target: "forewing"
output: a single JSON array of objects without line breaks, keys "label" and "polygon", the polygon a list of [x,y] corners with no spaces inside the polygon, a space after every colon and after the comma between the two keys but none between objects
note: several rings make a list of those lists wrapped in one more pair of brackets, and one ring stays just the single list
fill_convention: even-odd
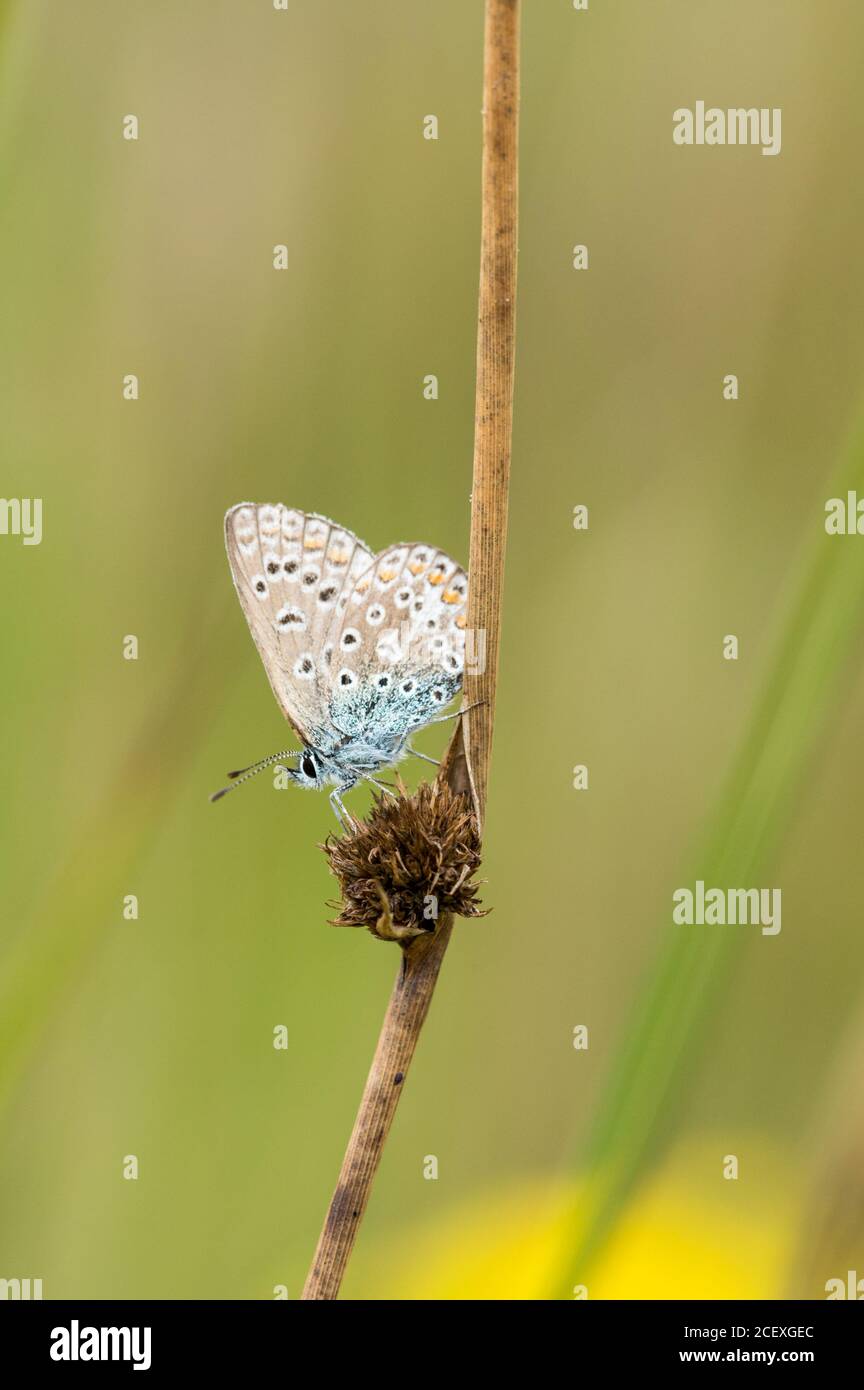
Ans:
[{"label": "forewing", "polygon": [[464,668],[468,579],[464,570],[445,553],[421,542],[394,546],[376,556],[356,581],[342,592],[326,638],[332,694],[331,717],[338,727],[391,737],[423,726],[450,702],[459,689]]},{"label": "forewing", "polygon": [[324,640],[343,592],[348,592],[373,560],[370,549],[351,532],[324,517],[275,504],[241,503],[229,510],[225,519],[226,548],[238,596],[279,706],[304,742],[316,735],[327,722],[329,676],[323,661]]}]

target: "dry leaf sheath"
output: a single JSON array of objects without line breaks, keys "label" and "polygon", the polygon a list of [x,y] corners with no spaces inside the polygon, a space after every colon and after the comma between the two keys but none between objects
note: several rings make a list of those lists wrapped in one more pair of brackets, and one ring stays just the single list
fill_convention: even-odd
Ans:
[{"label": "dry leaf sheath", "polygon": [[[475,670],[466,659],[465,706],[472,706],[459,721],[437,779],[437,792],[422,791],[392,821],[379,803],[367,824],[328,852],[332,866],[348,869],[343,916],[399,940],[402,958],[340,1174],[302,1295],[304,1300],[336,1299],[452,931],[453,913],[444,910],[434,930],[417,929],[417,886],[407,897],[393,873],[393,837],[429,814],[433,797],[461,826],[453,841],[443,838],[439,878],[453,895],[452,910],[474,906],[467,885],[480,844],[466,833],[465,816],[473,812],[475,837],[484,823],[494,715],[506,534],[512,422],[516,271],[519,0],[485,0],[481,254],[470,554],[468,630],[474,634]],[[357,860],[355,851],[362,842],[368,855],[366,866]],[[376,866],[388,863],[387,875],[371,873],[377,845]],[[467,862],[470,872],[456,883]],[[377,878],[379,887],[369,890],[370,879]]]}]

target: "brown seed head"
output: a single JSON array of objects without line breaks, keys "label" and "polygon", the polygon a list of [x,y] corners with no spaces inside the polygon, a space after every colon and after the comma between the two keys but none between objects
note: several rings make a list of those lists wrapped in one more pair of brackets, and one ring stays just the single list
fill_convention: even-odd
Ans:
[{"label": "brown seed head", "polygon": [[401,782],[399,798],[377,795],[367,821],[354,821],[352,830],[341,837],[330,836],[322,847],[342,890],[342,900],[334,925],[365,927],[377,938],[408,944],[414,938],[435,929],[438,918],[447,913],[467,918],[487,915],[477,904],[478,885],[473,877],[480,864],[480,846],[470,798],[438,783],[422,783],[414,795],[408,796]]}]

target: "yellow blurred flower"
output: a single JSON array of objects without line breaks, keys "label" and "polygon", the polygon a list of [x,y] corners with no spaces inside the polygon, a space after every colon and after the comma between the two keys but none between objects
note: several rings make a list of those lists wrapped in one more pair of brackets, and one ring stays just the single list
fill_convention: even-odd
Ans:
[{"label": "yellow blurred flower", "polygon": [[[737,1181],[722,1178],[723,1145],[704,1141],[677,1152],[632,1198],[583,1278],[589,1299],[756,1299],[780,1297],[798,1214],[791,1179],[762,1141],[737,1145],[741,1166]],[[454,1208],[432,1226],[427,1222],[357,1259],[347,1297],[382,1299],[534,1300],[552,1297],[561,1278],[563,1242],[573,1243],[572,1212],[581,1199],[588,1205],[587,1185],[566,1185],[536,1179]]]}]

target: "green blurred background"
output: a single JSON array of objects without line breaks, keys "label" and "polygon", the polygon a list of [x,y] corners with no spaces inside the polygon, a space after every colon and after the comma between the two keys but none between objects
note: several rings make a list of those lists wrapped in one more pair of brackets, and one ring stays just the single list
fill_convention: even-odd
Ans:
[{"label": "green blurred background", "polygon": [[[864,13],[852,0],[666,0],[661,4],[528,0],[524,3],[517,394],[501,679],[486,845],[487,919],[458,925],[345,1287],[348,1297],[554,1297],[580,1276],[577,1224],[593,1202],[585,1158],[620,1172],[583,1274],[592,1296],[824,1296],[825,1279],[864,1266],[861,1071],[864,965],[861,925],[862,645],[857,543],[823,535],[823,507],[843,466],[864,474],[848,445],[864,383],[860,74]],[[73,6],[34,2],[0,6],[3,495],[44,498],[42,546],[0,536],[3,609],[2,951],[0,973],[0,1277],[42,1277],[46,1297],[272,1298],[275,1284],[297,1296],[332,1189],[397,963],[396,949],[326,924],[335,887],[316,845],[334,826],[326,798],[275,791],[265,777],[216,807],[206,801],[227,770],[284,746],[286,732],[233,592],[222,542],[222,513],[237,500],[277,501],[334,516],[374,546],[420,537],[467,558],[478,254],[482,5],[458,0],[291,1],[283,13],[266,0],[84,0]],[[819,700],[798,696],[794,740],[772,725],[780,753],[766,854],[722,886],[782,886],[783,933],[728,927],[715,972],[709,928],[691,929],[711,985],[686,988],[670,892],[700,875],[702,837],[723,836],[723,788],[790,684],[771,666],[783,643],[812,657]],[[696,103],[783,108],[783,153],[673,146],[672,111]],[[617,1111],[622,1048],[641,1058],[639,1115],[598,1136],[597,1115]],[[842,567],[843,603],[811,577]],[[590,270],[573,271],[573,244],[589,245]],[[739,635],[740,660],[721,659],[724,634]],[[722,400],[726,373],[740,375],[740,400]],[[590,506],[589,531],[571,529],[575,504]],[[590,790],[572,790],[575,763],[590,767]],[[122,399],[125,374],[140,376],[140,400]],[[121,139],[127,113],[140,117],[140,140]],[[275,243],[289,246],[288,271],[271,268]],[[727,1153],[740,1158],[738,1183],[721,1178]],[[135,893],[140,920],[123,921],[123,895]],[[424,115],[438,115],[438,142],[422,139]],[[139,1156],[139,1181],[123,1180],[125,1154]],[[591,1029],[587,1053],[571,1046],[578,1023]],[[123,660],[124,635],[139,637],[139,660]],[[288,1026],[288,1051],[273,1050],[275,1025]],[[439,377],[439,400],[423,398],[428,373]],[[682,1220],[690,1245],[671,1260]],[[664,959],[672,987],[651,986]],[[653,1019],[658,1055],[642,1046]]]}]

